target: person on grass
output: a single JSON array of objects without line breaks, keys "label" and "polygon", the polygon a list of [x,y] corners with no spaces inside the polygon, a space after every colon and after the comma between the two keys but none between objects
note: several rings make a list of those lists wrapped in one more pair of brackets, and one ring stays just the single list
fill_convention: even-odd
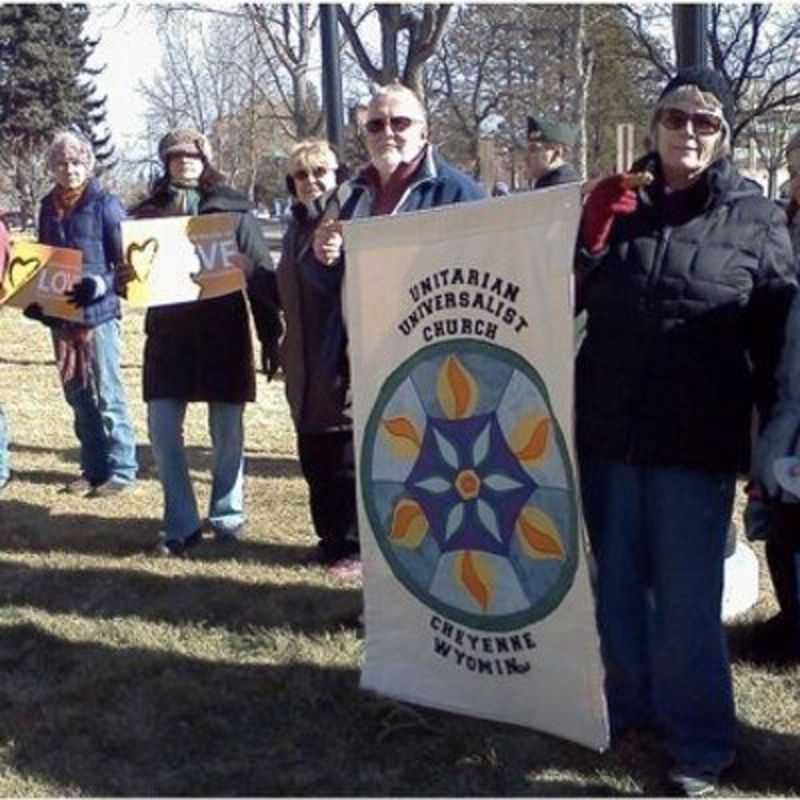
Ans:
[{"label": "person on grass", "polygon": [[731,95],[723,76],[708,67],[681,71],[665,87],[652,113],[650,135],[653,148],[632,168],[650,184],[632,189],[629,175],[614,175],[599,182],[587,197],[582,214],[576,270],[578,305],[588,312],[587,333],[576,363],[576,432],[584,512],[597,570],[597,616],[607,674],[606,685],[613,738],[632,728],[655,726],[673,761],[668,777],[671,791],[692,797],[714,793],[723,770],[733,762],[736,725],[732,680],[721,617],[724,553],[738,472],[748,471],[752,405],[757,402],[763,419],[768,419],[774,399],[774,374],[782,343],[788,308],[796,289],[793,258],[784,212],[762,195],[759,187],[739,174],[729,157],[733,116]]},{"label": "person on grass", "polygon": [[354,492],[352,423],[349,412],[348,384],[341,372],[329,370],[322,357],[325,350],[325,322],[332,309],[334,295],[318,291],[302,262],[310,247],[313,234],[324,210],[324,202],[339,182],[341,172],[336,155],[326,141],[312,139],[300,142],[291,151],[287,166],[286,185],[294,201],[277,272],[278,287],[287,331],[281,344],[280,361],[285,377],[287,399],[296,431],[299,460],[309,491],[309,501],[312,523],[319,542],[317,561],[331,566],[357,551]]},{"label": "person on grass", "polygon": [[[349,395],[350,375],[347,353],[347,335],[342,312],[341,293],[346,264],[341,231],[334,221],[423,210],[445,205],[485,198],[484,190],[469,177],[450,166],[429,142],[426,115],[421,102],[411,90],[396,82],[378,89],[367,108],[366,141],[370,163],[353,178],[338,189],[326,207],[323,222],[315,229],[312,246],[302,259],[301,268],[320,293],[326,294],[329,312],[325,321],[325,349],[321,354],[326,370],[338,377],[345,402],[345,412],[349,418]],[[340,576],[359,577],[361,570],[356,522],[356,506],[352,432],[340,456],[342,508],[348,508],[339,528],[338,542],[330,541],[321,554]]]},{"label": "person on grass", "polygon": [[125,211],[119,199],[104,190],[92,175],[95,159],[91,144],[81,135],[71,132],[61,132],[54,137],[48,153],[47,163],[56,184],[41,202],[38,224],[38,241],[44,245],[81,250],[83,258],[83,278],[67,292],[69,302],[82,311],[82,321],[75,323],[44,316],[40,305],[34,303],[25,310],[26,316],[41,321],[50,328],[64,395],[74,413],[74,429],[80,444],[80,476],[65,487],[65,491],[75,495],[94,497],[113,495],[130,489],[134,484],[138,468],[135,445],[135,433],[131,422],[120,365],[121,343],[121,312],[119,299],[114,291],[114,274],[122,259],[120,222],[125,218]]},{"label": "person on grass", "polygon": [[[753,538],[764,538],[767,563],[779,610],[777,614],[755,630],[751,646],[756,658],[768,661],[790,661],[800,659],[800,486],[782,488],[777,482],[775,468],[777,459],[800,455],[800,303],[795,299],[787,326],[787,339],[777,376],[779,399],[773,418],[758,440],[755,453],[753,479],[747,487],[749,498],[745,521],[753,521],[752,510],[760,507],[762,524]],[[800,131],[790,138],[785,151],[790,178],[788,203],[785,209],[796,260],[800,256]],[[746,525],[749,533],[753,533],[752,526]]]},{"label": "person on grass", "polygon": [[[146,314],[143,393],[147,405],[149,438],[164,493],[163,531],[155,552],[167,556],[182,556],[203,540],[203,528],[191,482],[183,434],[184,420],[189,402],[206,402],[212,446],[212,482],[208,520],[218,542],[234,545],[243,536],[246,519],[244,505],[244,435],[243,416],[245,403],[255,401],[255,372],[247,303],[242,292],[200,301],[149,308]],[[276,305],[277,293],[269,250],[246,197],[224,184],[224,178],[211,166],[211,150],[207,137],[195,130],[183,128],[168,132],[159,142],[159,155],[165,170],[150,196],[131,210],[133,218],[164,217],[228,212],[238,214],[237,245],[254,267],[247,284],[257,331],[263,349],[262,360],[268,380],[278,371],[277,349],[282,327]]]}]

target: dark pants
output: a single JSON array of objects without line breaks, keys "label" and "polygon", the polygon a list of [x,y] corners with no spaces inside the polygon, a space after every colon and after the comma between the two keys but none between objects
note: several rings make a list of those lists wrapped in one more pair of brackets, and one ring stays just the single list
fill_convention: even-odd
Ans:
[{"label": "dark pants", "polygon": [[766,552],[769,569],[779,607],[787,624],[800,642],[800,504],[778,504],[773,509],[771,519],[771,529],[766,545]]},{"label": "dark pants", "polygon": [[581,458],[581,483],[585,517],[597,566],[597,615],[606,669],[606,688],[613,733],[654,722],[660,728],[667,749],[679,765],[693,765],[718,772],[732,761],[736,723],[732,683],[721,613],[725,545],[735,489],[735,474],[714,473],[675,466],[643,466],[585,458]]},{"label": "dark pants", "polygon": [[358,554],[359,548],[357,521],[354,446],[352,431],[324,433],[300,433],[297,438],[299,456],[302,470],[309,487],[311,517],[317,535],[324,560],[331,561]]}]

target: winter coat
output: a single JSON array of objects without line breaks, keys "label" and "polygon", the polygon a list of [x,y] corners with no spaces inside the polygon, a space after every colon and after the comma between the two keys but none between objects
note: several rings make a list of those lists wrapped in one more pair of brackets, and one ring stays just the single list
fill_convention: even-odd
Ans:
[{"label": "winter coat", "polygon": [[345,413],[347,384],[341,375],[329,372],[320,360],[324,347],[327,315],[330,311],[330,294],[321,291],[306,278],[299,265],[310,248],[317,220],[312,217],[304,205],[296,203],[292,209],[292,216],[283,241],[281,260],[277,269],[277,283],[286,322],[286,332],[281,344],[280,359],[285,378],[286,396],[296,429],[301,433],[316,433],[350,429],[351,418]]},{"label": "winter coat", "polygon": [[[342,288],[346,256],[330,267],[324,266],[317,261],[310,246],[301,246],[311,238],[311,231],[297,227],[289,231],[279,272],[281,296],[287,319],[287,333],[282,361],[287,378],[287,394],[294,419],[301,432],[341,429],[343,424],[350,425],[349,396],[350,383],[346,333],[342,313]],[[485,198],[484,190],[470,178],[449,165],[432,146],[428,146],[426,154],[392,213],[403,213]],[[345,220],[370,216],[374,198],[374,188],[362,173],[338,188],[328,200],[323,217]],[[293,309],[299,291],[301,281],[307,296],[314,299],[316,319],[309,320],[308,309],[301,309],[302,329],[298,329]],[[292,262],[286,255],[297,253]]]},{"label": "winter coat", "polygon": [[[121,317],[120,302],[113,289],[113,270],[122,260],[121,232],[120,224],[127,214],[117,197],[106,192],[95,179],[91,179],[77,204],[67,216],[60,218],[57,213],[53,189],[41,202],[38,225],[38,239],[41,244],[57,247],[81,250],[83,257],[83,274],[102,278],[106,288],[103,295],[83,309],[85,326],[95,327],[111,319]],[[61,324],[56,320],[49,320],[53,324]]]},{"label": "winter coat", "polygon": [[[242,403],[255,400],[255,373],[247,304],[243,293],[239,292],[221,297],[148,309],[145,322],[146,342],[145,346],[143,388],[144,400],[171,399],[190,401]],[[236,232],[238,248],[254,265],[254,274],[263,279],[265,284],[275,286],[271,259],[258,222],[249,212],[251,205],[243,195],[226,186],[217,186],[201,196],[199,214],[234,212],[242,215]],[[262,344],[278,338],[281,330],[277,307],[262,293],[253,304],[259,307],[256,324]],[[130,212],[136,218],[171,216],[171,190],[166,186]],[[256,281],[251,277],[248,288]]]},{"label": "winter coat", "polygon": [[571,164],[565,163],[558,167],[549,171],[536,180],[533,188],[538,190],[568,183],[580,182],[580,177]]},{"label": "winter coat", "polygon": [[783,211],[762,196],[756,184],[740,176],[728,159],[716,161],[693,187],[665,198],[659,158],[653,153],[634,166],[634,171],[649,170],[657,179],[640,194],[636,212],[616,218],[608,248],[594,258],[581,250],[577,265],[582,304],[588,313],[587,334],[576,364],[576,428],[579,453],[597,458],[641,464],[675,465],[717,471],[748,470],[752,405],[755,400],[764,419],[768,415],[775,398],[774,373],[782,344],[788,307],[796,289],[792,252]]},{"label": "winter coat", "polygon": [[757,441],[753,459],[752,479],[760,485],[768,499],[786,502],[800,502],[800,497],[781,490],[777,483],[774,471],[774,460],[787,456],[800,456],[800,295],[797,295],[792,305],[786,328],[786,339],[777,373],[778,399],[771,417]]},{"label": "winter coat", "polygon": [[797,203],[791,200],[786,207],[790,238],[793,246],[796,260],[800,258],[800,215]]}]

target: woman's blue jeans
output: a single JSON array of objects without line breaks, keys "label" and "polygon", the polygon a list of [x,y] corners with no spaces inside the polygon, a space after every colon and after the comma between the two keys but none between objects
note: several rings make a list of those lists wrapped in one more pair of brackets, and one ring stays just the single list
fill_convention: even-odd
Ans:
[{"label": "woman's blue jeans", "polygon": [[[190,476],[183,434],[184,422],[188,403],[182,400],[159,399],[148,402],[148,426],[153,455],[164,490],[164,534],[167,541],[183,540],[202,527]],[[211,525],[217,533],[238,534],[245,520],[243,488],[244,480],[244,453],[243,404],[213,402],[208,404],[208,419],[213,451],[212,470],[212,486],[208,518]]]},{"label": "woman's blue jeans", "polygon": [[735,713],[732,683],[721,613],[725,543],[735,489],[735,475],[671,466],[644,466],[582,458],[580,466],[584,513],[597,566],[597,613],[606,670],[606,686],[613,733],[619,733],[630,727],[655,724],[663,734],[669,751],[677,763],[719,771],[730,763],[734,755]]},{"label": "woman's blue jeans", "polygon": [[82,475],[94,486],[113,478],[122,483],[131,483],[136,480],[137,467],[135,433],[130,419],[120,365],[120,320],[112,319],[93,328],[92,367],[92,380],[85,387],[78,378],[68,381],[63,388],[65,397],[74,412],[74,431],[80,443],[80,461]]}]

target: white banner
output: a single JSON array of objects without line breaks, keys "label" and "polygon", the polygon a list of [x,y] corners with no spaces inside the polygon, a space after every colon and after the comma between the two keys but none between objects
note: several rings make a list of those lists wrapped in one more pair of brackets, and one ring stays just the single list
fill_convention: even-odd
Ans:
[{"label": "white banner", "polygon": [[580,207],[579,186],[574,185],[500,199],[345,224],[347,261],[346,300],[353,383],[360,528],[365,578],[366,651],[361,687],[422,705],[529,726],[601,750],[609,744],[599,642],[586,562],[572,436],[574,335],[571,296],[571,266]]}]

